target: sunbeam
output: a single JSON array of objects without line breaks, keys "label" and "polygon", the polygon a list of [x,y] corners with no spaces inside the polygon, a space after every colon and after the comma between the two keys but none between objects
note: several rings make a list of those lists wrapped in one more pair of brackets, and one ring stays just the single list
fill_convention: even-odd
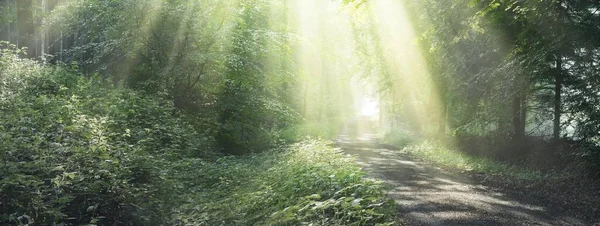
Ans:
[{"label": "sunbeam", "polygon": [[417,37],[412,27],[411,22],[402,1],[368,1],[370,14],[375,22],[377,35],[380,39],[379,43],[384,51],[388,51],[386,62],[387,69],[395,76],[400,78],[393,80],[397,82],[392,85],[392,95],[402,94],[398,98],[407,97],[405,109],[411,114],[410,119],[417,121],[417,130],[430,130],[437,125],[433,122],[436,121],[440,111],[441,105],[440,98],[432,79],[426,62],[417,43]]},{"label": "sunbeam", "polygon": [[117,0],[0,0],[0,225],[477,225],[600,225],[600,39],[600,1],[594,0]]}]

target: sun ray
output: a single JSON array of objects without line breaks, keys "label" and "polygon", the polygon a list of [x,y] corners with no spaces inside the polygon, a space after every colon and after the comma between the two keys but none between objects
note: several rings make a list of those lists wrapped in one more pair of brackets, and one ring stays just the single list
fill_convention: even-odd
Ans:
[{"label": "sun ray", "polygon": [[371,16],[377,27],[377,36],[380,38],[379,43],[381,48],[387,53],[386,56],[390,56],[386,61],[387,68],[395,78],[392,87],[391,95],[404,94],[399,97],[404,96],[407,110],[411,116],[411,120],[417,121],[417,130],[425,131],[433,129],[436,125],[431,124],[440,111],[441,105],[441,101],[422,53],[416,42],[417,37],[413,28],[405,7],[401,1],[368,1]]}]

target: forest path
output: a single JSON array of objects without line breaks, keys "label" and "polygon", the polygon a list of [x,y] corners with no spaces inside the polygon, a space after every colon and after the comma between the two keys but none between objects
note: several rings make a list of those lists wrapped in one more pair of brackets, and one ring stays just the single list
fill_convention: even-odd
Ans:
[{"label": "forest path", "polygon": [[553,211],[551,207],[537,205],[526,197],[517,197],[505,194],[498,190],[478,184],[467,175],[447,172],[442,169],[414,159],[406,153],[380,145],[376,137],[367,135],[360,138],[351,139],[346,136],[340,136],[337,142],[344,152],[355,157],[359,165],[363,167],[370,177],[382,180],[392,187],[388,195],[395,200],[399,206],[399,217],[408,225],[585,225],[587,224],[574,218],[567,216],[561,211]]}]

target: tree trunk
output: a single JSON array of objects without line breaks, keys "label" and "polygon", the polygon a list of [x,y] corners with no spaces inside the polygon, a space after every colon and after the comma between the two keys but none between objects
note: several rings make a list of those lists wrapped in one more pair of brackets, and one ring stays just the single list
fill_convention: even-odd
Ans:
[{"label": "tree trunk", "polygon": [[520,132],[522,135],[522,137],[525,137],[526,134],[525,133],[527,121],[527,94],[526,96],[527,91],[524,89],[522,90],[521,91],[521,108],[520,113],[521,123],[519,128]]},{"label": "tree trunk", "polygon": [[554,74],[555,83],[554,92],[554,109],[553,132],[553,139],[557,141],[560,139],[561,126],[561,122],[560,120],[562,112],[561,106],[562,104],[562,100],[561,98],[563,82],[562,65],[562,60],[560,55],[557,55],[556,64],[556,70]]},{"label": "tree trunk", "polygon": [[[10,20],[6,20],[5,23],[6,23],[4,28],[0,29],[1,40],[3,41],[5,40],[10,42]],[[0,9],[2,9],[4,7],[10,8],[10,0],[2,0],[0,3]],[[7,30],[4,30],[5,29]]]},{"label": "tree trunk", "polygon": [[60,32],[60,36],[59,38],[60,42],[59,51],[59,58],[60,62],[63,62],[63,58],[64,44],[64,37],[62,29]]},{"label": "tree trunk", "polygon": [[[46,49],[47,47],[47,34],[46,29],[39,29],[40,33],[40,57],[43,63],[47,62],[45,57],[47,53]],[[42,10],[41,14],[43,15],[46,13],[47,7],[47,0],[41,0],[41,10]],[[43,18],[40,17],[39,21],[38,22],[38,26],[42,27],[41,26],[43,23]]]},{"label": "tree trunk", "polygon": [[440,119],[438,131],[438,136],[440,137],[444,137],[446,132],[446,126],[448,118],[448,111],[449,105],[447,104],[442,104],[445,105],[441,107]]},{"label": "tree trunk", "polygon": [[[35,43],[33,38],[34,36],[34,28],[32,6],[32,0],[16,0],[17,6],[17,17],[18,39],[17,44],[19,48],[24,48],[24,47],[28,48],[28,52],[30,53],[35,50]],[[29,54],[30,57],[36,54]]]},{"label": "tree trunk", "polygon": [[520,95],[516,94],[513,98],[513,108],[512,106],[513,111],[512,116],[513,114],[513,137],[515,141],[518,141],[522,139],[523,135],[523,134],[519,128],[520,128],[520,124],[522,124],[520,115],[520,111],[521,105]]},{"label": "tree trunk", "polygon": [[305,81],[304,84],[303,104],[303,108],[302,113],[304,119],[307,119],[308,115],[307,115],[308,97],[308,81]]},{"label": "tree trunk", "polygon": [[518,90],[513,99],[513,118],[514,134],[513,139],[518,143],[522,142],[525,136],[526,118],[526,93],[524,89],[520,89],[522,90]]},{"label": "tree trunk", "polygon": [[[60,48],[61,36],[60,34],[61,30],[60,26],[52,23],[52,26],[46,28],[46,35],[47,35],[46,39],[47,44],[46,49],[46,54],[51,58],[46,60],[52,63],[55,63],[59,61],[59,56],[58,56]],[[46,2],[46,12],[51,13],[55,8],[59,2],[58,0],[44,0],[48,2]]]},{"label": "tree trunk", "polygon": [[[7,38],[6,40],[10,43],[12,43],[12,25],[13,21],[9,21],[11,20],[7,21]],[[11,1],[13,0],[7,0],[6,3],[6,7],[11,7],[13,2]]]},{"label": "tree trunk", "polygon": [[395,131],[397,128],[397,116],[398,112],[396,110],[397,103],[396,102],[396,92],[392,91],[391,98],[392,96],[391,109],[390,107],[391,117],[391,131]]}]

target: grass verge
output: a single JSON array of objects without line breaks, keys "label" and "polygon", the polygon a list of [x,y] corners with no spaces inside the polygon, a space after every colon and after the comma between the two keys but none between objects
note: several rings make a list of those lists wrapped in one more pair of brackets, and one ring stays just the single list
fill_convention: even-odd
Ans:
[{"label": "grass verge", "polygon": [[438,141],[427,140],[408,145],[401,150],[408,153],[409,153],[418,158],[441,166],[466,172],[476,173],[480,173],[488,175],[510,177],[525,180],[542,180],[551,178],[555,179],[561,177],[561,175],[541,172],[536,170],[526,169],[486,158],[471,156],[448,147],[448,146]]},{"label": "grass verge", "polygon": [[424,141],[405,146],[402,151],[410,154],[420,159],[451,170],[458,170],[468,174],[475,180],[484,185],[489,186],[511,195],[516,195],[533,203],[567,212],[569,214],[585,220],[592,225],[599,222],[600,210],[596,206],[600,199],[598,195],[598,181],[578,178],[567,173],[553,172],[543,172],[519,167],[489,159],[467,155],[451,148],[438,141]]},{"label": "grass verge", "polygon": [[179,181],[191,181],[187,186],[188,191],[185,196],[186,203],[176,210],[177,219],[181,224],[192,225],[392,225],[396,209],[393,201],[385,197],[383,185],[379,182],[367,179],[353,160],[341,154],[327,142],[320,140],[306,140],[295,144],[279,148],[262,154],[243,157],[224,157],[213,163],[190,161],[180,165],[179,171],[188,171],[179,178],[173,178]]}]

